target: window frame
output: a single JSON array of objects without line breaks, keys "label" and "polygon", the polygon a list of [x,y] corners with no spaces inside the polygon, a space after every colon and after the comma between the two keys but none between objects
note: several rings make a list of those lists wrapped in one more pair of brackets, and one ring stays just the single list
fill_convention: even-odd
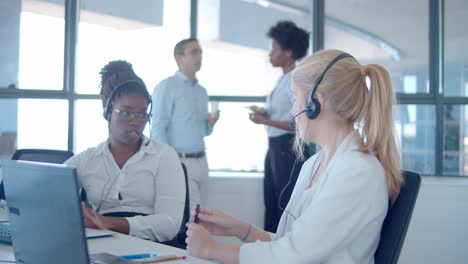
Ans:
[{"label": "window frame", "polygon": [[[442,90],[444,77],[444,18],[445,14],[444,9],[445,0],[429,0],[429,19],[428,23],[429,31],[429,67],[428,71],[429,87],[429,94],[411,94],[397,93],[397,102],[402,105],[413,104],[429,104],[435,106],[435,161],[435,176],[445,176],[443,170],[443,161],[444,111],[444,105],[450,104],[459,105],[468,105],[468,97],[458,96],[445,96]],[[76,49],[80,9],[80,0],[66,0],[65,6],[64,73],[63,90],[58,91],[52,90],[15,89],[0,86],[0,99],[10,99],[21,98],[50,99],[63,99],[68,101],[68,150],[74,150],[75,106],[76,100],[85,99],[99,99],[99,95],[91,94],[76,94],[75,89],[75,70],[77,51]],[[311,1],[310,9],[311,19],[311,52],[323,49],[324,41],[325,0]],[[265,102],[266,96],[241,96],[218,95],[209,97],[210,101],[229,102],[247,102],[252,103]],[[190,37],[197,37],[197,0],[191,0],[190,21]]]}]

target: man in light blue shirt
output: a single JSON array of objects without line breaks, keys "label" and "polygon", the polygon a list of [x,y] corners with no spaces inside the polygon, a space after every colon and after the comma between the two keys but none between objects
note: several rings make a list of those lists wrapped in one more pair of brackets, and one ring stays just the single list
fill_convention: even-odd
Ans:
[{"label": "man in light blue shirt", "polygon": [[153,102],[151,136],[159,142],[168,144],[176,150],[182,162],[186,165],[189,177],[190,199],[191,209],[198,203],[206,205],[207,195],[208,165],[205,153],[204,137],[212,133],[213,127],[219,118],[219,111],[213,114],[208,114],[208,96],[205,88],[199,84],[196,78],[196,73],[201,69],[202,51],[197,39],[191,38],[178,42],[174,49],[174,57],[179,69],[174,75],[160,82],[155,88],[152,96]]}]

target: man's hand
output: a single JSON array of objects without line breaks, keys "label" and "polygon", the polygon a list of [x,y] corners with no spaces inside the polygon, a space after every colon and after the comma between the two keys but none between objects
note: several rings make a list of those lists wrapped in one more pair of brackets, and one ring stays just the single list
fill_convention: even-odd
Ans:
[{"label": "man's hand", "polygon": [[213,114],[209,113],[208,116],[208,121],[211,126],[214,126],[217,122],[219,119],[220,115],[220,111],[218,110],[217,112]]}]

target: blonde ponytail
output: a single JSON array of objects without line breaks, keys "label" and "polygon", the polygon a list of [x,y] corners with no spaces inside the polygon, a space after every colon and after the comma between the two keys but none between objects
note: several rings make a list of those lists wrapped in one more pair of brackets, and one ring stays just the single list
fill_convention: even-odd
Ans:
[{"label": "blonde ponytail", "polygon": [[394,95],[389,75],[385,68],[376,64],[370,64],[361,68],[361,72],[370,78],[370,84],[367,102],[367,109],[363,109],[364,113],[362,123],[362,135],[364,140],[362,151],[367,151],[375,154],[385,170],[388,189],[392,204],[398,196],[403,180],[401,173],[401,164],[399,151],[395,140],[393,122],[393,113]]},{"label": "blonde ponytail", "polygon": [[[340,117],[352,124],[357,124],[362,138],[360,145],[360,151],[375,155],[384,168],[389,196],[393,204],[398,196],[403,180],[401,173],[401,167],[400,154],[394,134],[393,125],[393,116],[394,94],[388,72],[382,66],[373,64],[362,67],[356,59],[348,57],[334,64],[327,73],[327,77],[322,80],[316,92],[321,94],[328,102],[329,107]],[[330,62],[344,51],[336,50],[322,50],[302,60],[293,73],[293,86],[303,91],[301,93],[307,95],[311,93],[312,85]],[[295,146],[297,152],[301,152],[304,141],[296,136]],[[366,87],[366,77],[370,78],[370,87]]]}]

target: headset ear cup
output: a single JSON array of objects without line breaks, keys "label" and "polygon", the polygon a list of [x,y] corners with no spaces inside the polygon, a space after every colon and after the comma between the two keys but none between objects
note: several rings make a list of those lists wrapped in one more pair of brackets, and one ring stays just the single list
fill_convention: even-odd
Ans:
[{"label": "headset ear cup", "polygon": [[321,108],[320,102],[315,98],[312,98],[312,101],[309,106],[307,106],[306,110],[306,114],[309,119],[312,120],[316,118],[319,115]]}]

